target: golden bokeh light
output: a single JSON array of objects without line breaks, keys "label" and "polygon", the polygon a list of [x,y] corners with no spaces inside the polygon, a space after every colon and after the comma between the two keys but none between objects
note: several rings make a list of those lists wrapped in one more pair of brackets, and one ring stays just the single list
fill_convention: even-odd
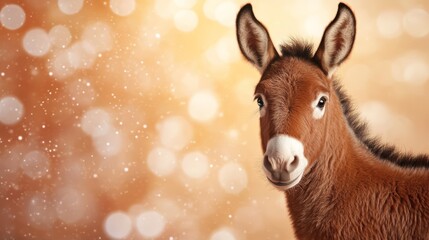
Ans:
[{"label": "golden bokeh light", "polygon": [[[260,74],[241,57],[235,36],[235,16],[245,0],[150,0],[108,0],[102,1],[72,0],[39,1],[25,0],[11,0],[0,3],[0,197],[0,237],[7,239],[207,239],[215,240],[262,239],[293,239],[293,233],[283,194],[274,189],[266,180],[261,165],[258,107],[251,99]],[[429,89],[429,4],[424,0],[366,1],[349,1],[357,17],[357,38],[351,56],[336,73],[361,114],[369,123],[371,131],[386,141],[412,152],[429,153],[429,108],[427,102]],[[326,26],[335,15],[338,3],[330,0],[292,1],[257,1],[253,3],[255,13],[268,29],[274,42],[278,45],[293,36],[318,44]]]}]

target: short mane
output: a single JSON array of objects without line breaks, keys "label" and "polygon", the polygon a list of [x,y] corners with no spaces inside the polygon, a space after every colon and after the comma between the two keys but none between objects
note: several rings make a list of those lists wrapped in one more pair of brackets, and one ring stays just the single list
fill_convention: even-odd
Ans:
[{"label": "short mane", "polygon": [[[380,159],[387,161],[404,168],[429,168],[429,155],[424,154],[416,155],[402,153],[393,146],[388,144],[381,143],[379,139],[375,137],[371,137],[368,133],[368,129],[367,124],[360,119],[353,107],[349,98],[340,85],[339,81],[334,80],[334,86],[341,103],[343,112],[349,125],[359,140],[376,156]],[[283,57],[295,57],[314,63],[313,58],[313,45],[304,41],[300,41],[296,39],[293,39],[288,43],[281,45],[281,50]]]},{"label": "short mane", "polygon": [[371,137],[368,133],[368,128],[366,123],[360,120],[358,114],[356,114],[352,105],[348,97],[337,80],[334,80],[334,86],[337,94],[340,100],[342,106],[343,112],[347,120],[349,125],[352,129],[359,140],[377,157],[382,160],[386,160],[399,166],[407,168],[429,168],[429,156],[425,154],[414,155],[406,153],[401,153],[392,145],[381,143],[379,139],[375,137]]}]

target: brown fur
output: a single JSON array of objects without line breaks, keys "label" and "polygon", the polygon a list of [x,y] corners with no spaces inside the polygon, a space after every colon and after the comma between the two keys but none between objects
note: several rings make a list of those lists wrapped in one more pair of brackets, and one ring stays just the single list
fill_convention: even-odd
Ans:
[{"label": "brown fur", "polygon": [[[350,112],[349,101],[339,89],[339,84],[327,76],[327,70],[321,62],[323,47],[319,47],[314,58],[308,58],[311,47],[295,42],[291,45],[282,47],[283,57],[275,59],[267,66],[254,92],[264,95],[267,103],[266,112],[260,119],[262,148],[265,153],[268,140],[278,134],[286,134],[300,140],[304,146],[304,154],[310,162],[299,184],[285,192],[288,206],[296,236],[300,239],[429,239],[429,170],[425,167],[402,167],[396,160],[401,158],[388,159],[379,156],[391,151],[370,145],[370,138],[366,137],[365,129]],[[320,119],[313,119],[310,104],[320,92],[327,92],[329,97],[324,116]],[[425,155],[420,155],[418,161],[426,166],[429,161]],[[336,43],[346,40],[334,38]],[[335,44],[336,48],[340,48],[342,44]],[[336,66],[345,59],[340,59]]]}]

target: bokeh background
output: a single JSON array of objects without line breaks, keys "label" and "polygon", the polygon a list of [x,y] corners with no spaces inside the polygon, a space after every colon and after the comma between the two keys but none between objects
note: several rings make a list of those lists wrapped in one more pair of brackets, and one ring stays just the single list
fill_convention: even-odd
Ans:
[{"label": "bokeh background", "polygon": [[[220,240],[249,239],[293,239],[293,234],[283,195],[268,184],[262,171],[257,106],[252,100],[253,89],[259,78],[258,72],[240,56],[235,37],[235,16],[244,1],[222,0],[106,0],[102,1],[66,0],[35,1],[31,0],[1,0],[0,8],[0,239],[203,239]],[[348,1],[357,16],[357,38],[352,55],[337,72],[357,108],[369,123],[373,133],[404,150],[429,153],[429,3],[423,0],[367,1]],[[315,1],[287,0],[281,1],[253,1],[255,15],[267,26],[276,45],[294,36],[318,44],[325,27],[335,15],[338,1]]]}]

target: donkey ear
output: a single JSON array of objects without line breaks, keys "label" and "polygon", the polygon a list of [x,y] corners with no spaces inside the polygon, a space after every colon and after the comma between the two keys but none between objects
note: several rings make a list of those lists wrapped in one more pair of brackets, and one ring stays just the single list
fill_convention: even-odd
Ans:
[{"label": "donkey ear", "polygon": [[355,17],[351,9],[343,3],[339,3],[338,10],[336,16],[332,22],[326,28],[320,44],[314,56],[314,60],[320,65],[322,69],[328,77],[331,77],[337,67],[347,58],[351,51],[354,43],[356,30],[356,22]]},{"label": "donkey ear", "polygon": [[262,74],[271,61],[278,56],[278,54],[271,40],[267,30],[256,18],[254,15],[251,4],[247,4],[242,7],[237,16],[236,23],[236,32],[239,45],[241,51],[248,61],[250,61],[259,71]]}]

